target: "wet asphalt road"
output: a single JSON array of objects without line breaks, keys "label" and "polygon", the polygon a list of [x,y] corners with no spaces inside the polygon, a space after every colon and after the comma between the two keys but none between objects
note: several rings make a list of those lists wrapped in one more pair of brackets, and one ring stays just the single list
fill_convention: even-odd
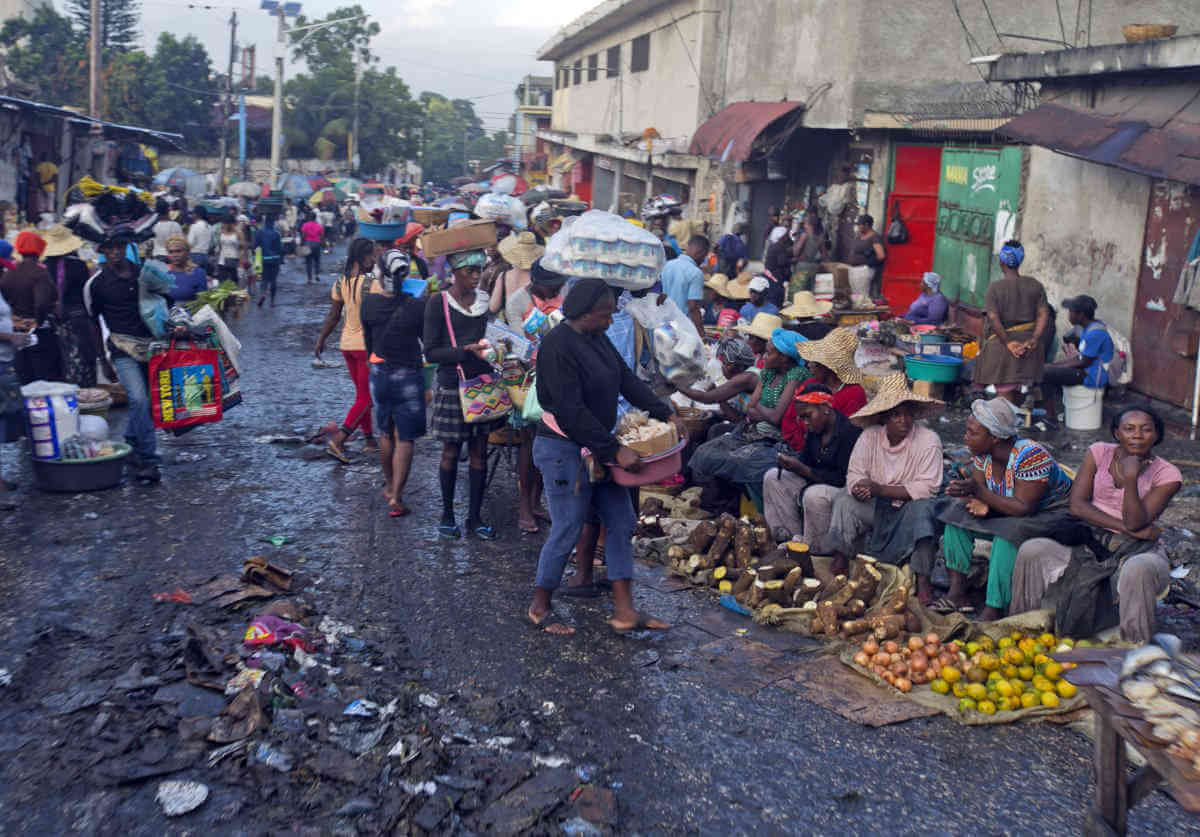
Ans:
[{"label": "wet asphalt road", "polygon": [[[22,489],[20,511],[0,517],[0,665],[12,678],[0,691],[0,831],[6,834],[376,833],[382,820],[335,815],[335,809],[366,791],[384,806],[405,792],[383,781],[286,780],[268,771],[199,762],[172,777],[198,779],[213,788],[213,798],[196,813],[168,822],[152,799],[158,779],[115,785],[95,779],[106,755],[95,732],[103,705],[55,716],[40,703],[46,696],[88,684],[110,684],[136,660],[152,660],[156,642],[184,631],[188,611],[152,601],[152,594],[221,572],[237,572],[246,556],[263,553],[302,572],[316,610],[353,625],[381,649],[383,663],[363,677],[379,703],[414,687],[440,696],[479,731],[527,728],[532,750],[565,756],[596,784],[616,790],[619,833],[805,833],[1067,834],[1080,832],[1092,792],[1090,743],[1074,730],[1047,724],[965,727],[941,716],[874,729],[857,725],[798,697],[786,681],[820,646],[802,637],[757,629],[694,592],[679,591],[656,570],[640,566],[639,605],[677,625],[666,636],[619,638],[606,629],[606,600],[558,604],[579,632],[560,639],[533,631],[523,619],[540,540],[516,532],[514,468],[502,459],[486,507],[502,538],[494,543],[438,541],[437,449],[429,440],[419,443],[407,498],[414,516],[389,520],[373,461],[343,467],[327,459],[306,460],[295,447],[256,442],[256,435],[302,432],[342,417],[354,394],[344,368],[311,369],[311,348],[328,301],[329,276],[316,288],[288,265],[275,310],[250,309],[231,325],[245,345],[244,402],[220,424],[164,441],[164,482],[89,495],[46,495]],[[691,664],[704,646],[744,630],[774,650],[769,664],[739,658],[716,675]],[[1198,823],[1158,792],[1131,812],[1130,833],[1183,834]],[[28,485],[28,470],[6,451],[6,475]],[[249,616],[235,611],[224,620],[228,635],[238,637]],[[170,749],[180,745],[173,733],[138,728]],[[132,722],[117,699],[110,728]],[[290,541],[277,549],[262,540],[278,533]],[[550,700],[553,710],[522,728]]]}]

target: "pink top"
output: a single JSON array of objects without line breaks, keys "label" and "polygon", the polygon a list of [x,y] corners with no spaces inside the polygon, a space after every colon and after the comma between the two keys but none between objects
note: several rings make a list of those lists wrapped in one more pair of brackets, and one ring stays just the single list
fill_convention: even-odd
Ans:
[{"label": "pink top", "polygon": [[[1095,443],[1088,448],[1096,465],[1096,473],[1092,488],[1092,504],[1101,511],[1115,518],[1122,519],[1122,507],[1124,490],[1116,487],[1109,468],[1119,447],[1116,443]],[[1139,497],[1145,497],[1152,488],[1171,483],[1182,483],[1182,475],[1178,468],[1160,457],[1155,456],[1139,476],[1137,483]]]},{"label": "pink top", "polygon": [[865,478],[882,485],[906,487],[912,499],[924,499],[934,496],[940,488],[943,474],[942,444],[937,434],[923,424],[914,424],[912,432],[900,444],[893,447],[888,442],[885,429],[881,424],[865,428],[854,447],[849,461],[846,485],[849,489]]},{"label": "pink top", "polygon": [[317,221],[309,221],[301,225],[300,229],[302,238],[305,242],[320,242],[324,234],[324,229]]}]

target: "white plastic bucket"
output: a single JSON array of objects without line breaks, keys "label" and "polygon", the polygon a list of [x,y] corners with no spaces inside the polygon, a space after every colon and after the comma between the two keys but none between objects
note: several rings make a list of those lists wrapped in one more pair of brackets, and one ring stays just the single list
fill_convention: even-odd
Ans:
[{"label": "white plastic bucket", "polygon": [[1104,390],[1082,386],[1068,386],[1063,388],[1063,395],[1065,414],[1065,421],[1067,428],[1075,430],[1096,430],[1101,427],[1103,398]]},{"label": "white plastic bucket", "polygon": [[60,457],[62,443],[78,434],[78,424],[79,412],[77,400],[78,387],[72,384],[38,380],[21,387],[29,428],[33,459],[52,460]]}]

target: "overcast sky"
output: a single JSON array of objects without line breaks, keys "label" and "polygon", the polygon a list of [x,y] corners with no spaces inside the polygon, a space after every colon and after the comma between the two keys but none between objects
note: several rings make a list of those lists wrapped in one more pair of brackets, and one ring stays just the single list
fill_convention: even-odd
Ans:
[{"label": "overcast sky", "polygon": [[[505,128],[513,107],[513,90],[521,77],[529,73],[550,74],[550,64],[536,61],[535,51],[559,28],[597,4],[600,0],[360,0],[361,4],[384,31],[372,41],[372,49],[386,65],[393,65],[416,95],[427,89],[452,97],[473,98],[478,112],[489,129]],[[276,26],[274,18],[259,8],[255,0],[140,0],[147,48],[153,45],[161,32],[168,31],[180,37],[192,34],[199,38],[218,67],[228,62],[229,20],[231,12],[238,11],[238,43],[258,46],[258,74],[272,74],[271,48]],[[308,0],[301,9],[309,19],[322,17],[335,9],[354,4],[352,0]],[[55,0],[57,8],[63,9],[62,0]]]}]

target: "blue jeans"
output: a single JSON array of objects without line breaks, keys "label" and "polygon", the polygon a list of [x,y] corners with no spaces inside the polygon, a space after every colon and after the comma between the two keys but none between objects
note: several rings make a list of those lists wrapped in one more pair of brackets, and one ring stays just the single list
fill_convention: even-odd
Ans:
[{"label": "blue jeans", "polygon": [[393,436],[400,441],[412,441],[426,434],[426,419],[425,380],[421,367],[413,368],[382,363],[370,364],[371,399],[375,409],[375,421],[377,430],[388,437]]},{"label": "blue jeans", "polygon": [[114,353],[113,365],[120,383],[127,393],[129,401],[129,411],[125,435],[125,439],[131,446],[136,457],[144,464],[158,464],[160,460],[157,450],[156,432],[151,415],[148,388],[148,371],[147,366],[126,355]]},{"label": "blue jeans", "polygon": [[537,435],[533,445],[533,461],[543,476],[545,496],[551,520],[551,530],[540,552],[535,587],[552,591],[559,586],[568,558],[575,546],[582,528],[594,510],[606,528],[605,551],[608,579],[613,580],[631,580],[633,573],[632,539],[636,520],[629,490],[612,482],[590,483],[583,467],[579,445],[566,440]]}]

